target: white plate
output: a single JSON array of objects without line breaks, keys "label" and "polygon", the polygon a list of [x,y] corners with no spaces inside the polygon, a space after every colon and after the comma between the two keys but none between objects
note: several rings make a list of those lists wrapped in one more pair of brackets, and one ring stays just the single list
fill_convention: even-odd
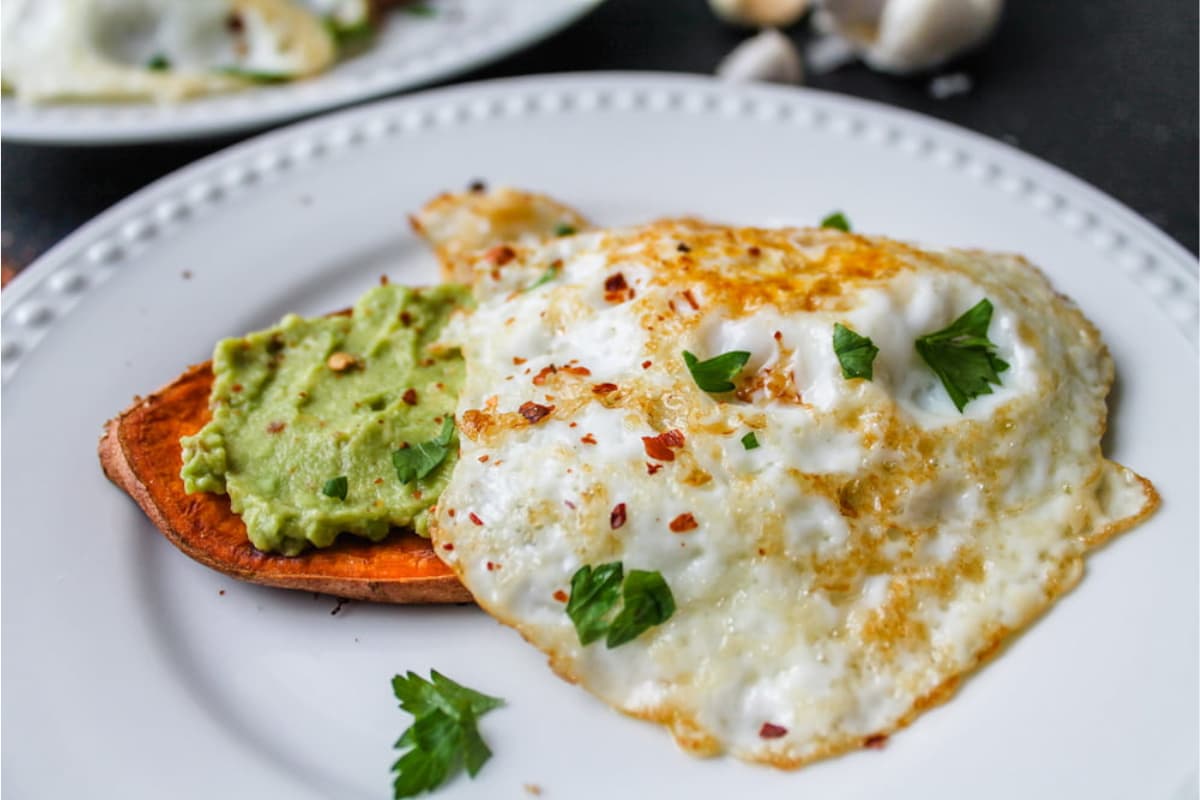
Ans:
[{"label": "white plate", "polygon": [[498,59],[557,32],[603,1],[597,0],[427,0],[433,13],[427,17],[398,10],[389,13],[372,46],[315,78],[286,85],[254,87],[243,91],[168,105],[145,103],[88,103],[35,106],[19,103],[12,96],[0,99],[1,132],[5,140],[100,145],[199,138],[256,129],[312,113],[445,79]]},{"label": "white plate", "polygon": [[[438,797],[523,797],[523,783],[538,784],[552,798],[668,797],[1171,798],[1193,786],[1197,749],[1197,274],[1191,257],[1137,216],[1080,182],[1013,149],[946,125],[865,102],[801,90],[731,87],[696,77],[603,75],[525,79],[460,87],[358,109],[265,136],[198,163],[150,187],[89,224],[22,275],[0,296],[3,343],[3,788],[18,797],[116,796],[125,797],[387,797],[393,740],[409,722],[391,697],[389,679],[396,671],[436,669],[509,702],[482,722],[496,755],[475,782],[460,776]],[[1091,557],[1081,585],[942,706],[887,745],[787,774],[726,759],[697,761],[677,751],[663,729],[618,715],[552,675],[533,648],[474,609],[353,606],[332,617],[333,600],[243,585],[199,566],[175,551],[99,470],[94,447],[104,419],[208,354],[216,339],[269,324],[288,311],[315,313],[344,306],[385,272],[397,281],[433,281],[434,261],[409,233],[404,216],[436,192],[478,178],[544,189],[605,224],[690,212],[733,221],[814,221],[833,208],[845,209],[858,228],[926,242],[1017,250],[1030,256],[1101,328],[1119,365],[1108,452],[1154,480],[1165,500],[1155,517]]]}]

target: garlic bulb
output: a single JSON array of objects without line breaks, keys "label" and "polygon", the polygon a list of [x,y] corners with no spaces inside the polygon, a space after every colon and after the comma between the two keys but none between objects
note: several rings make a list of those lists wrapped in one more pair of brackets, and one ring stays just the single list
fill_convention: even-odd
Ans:
[{"label": "garlic bulb", "polygon": [[717,76],[732,81],[766,81],[782,83],[800,83],[803,78],[802,60],[796,47],[788,37],[774,29],[768,29],[744,41],[736,47],[721,61],[716,70]]},{"label": "garlic bulb", "polygon": [[710,8],[722,19],[730,23],[752,27],[785,27],[799,20],[809,8],[809,0],[709,0]]},{"label": "garlic bulb", "polygon": [[814,18],[815,25],[824,32],[839,35],[849,41],[868,65],[881,71],[904,74],[931,69],[983,42],[995,28],[1003,7],[1003,0],[823,0]]}]

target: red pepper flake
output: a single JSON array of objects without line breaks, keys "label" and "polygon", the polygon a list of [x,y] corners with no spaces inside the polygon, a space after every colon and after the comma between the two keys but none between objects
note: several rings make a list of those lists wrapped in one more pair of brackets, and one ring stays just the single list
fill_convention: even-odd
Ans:
[{"label": "red pepper flake", "polygon": [[501,244],[493,247],[486,251],[483,257],[497,266],[503,266],[516,258],[516,252],[508,245]]},{"label": "red pepper flake", "polygon": [[451,543],[446,543],[442,545],[442,546],[445,551],[453,551],[455,546]]},{"label": "red pepper flake", "polygon": [[412,324],[413,320],[411,313],[406,310],[400,312],[399,318],[401,322],[404,327],[408,327]]},{"label": "red pepper flake", "polygon": [[374,480],[374,484],[378,485],[383,483],[383,479],[382,477],[378,477]]},{"label": "red pepper flake", "polygon": [[647,468],[648,474],[652,476],[662,469],[662,464],[655,464],[647,462]]},{"label": "red pepper flake", "polygon": [[691,513],[683,513],[676,517],[669,523],[669,527],[672,532],[681,533],[696,529],[699,525]]},{"label": "red pepper flake", "polygon": [[486,463],[489,459],[489,455],[485,454],[478,457],[478,461],[481,463]]},{"label": "red pepper flake", "polygon": [[279,421],[275,421],[268,424],[266,428],[266,432],[273,434],[281,432],[286,427],[286,423]]},{"label": "red pepper flake", "polygon": [[618,503],[612,510],[610,517],[610,522],[611,528],[615,530],[621,528],[625,523],[627,519],[626,506],[624,503]]},{"label": "red pepper flake", "polygon": [[883,749],[888,741],[888,736],[885,734],[876,734],[866,738],[864,741],[864,747],[872,749]]},{"label": "red pepper flake", "polygon": [[243,391],[244,387],[239,383],[235,383],[230,387],[232,392],[239,393]]},{"label": "red pepper flake", "polygon": [[593,394],[604,395],[617,391],[619,387],[615,384],[606,382],[597,384],[592,387]]},{"label": "red pepper flake", "polygon": [[454,518],[456,516],[456,512],[455,509],[448,509],[447,513],[450,518]]},{"label": "red pepper flake", "polygon": [[652,361],[648,360],[644,361],[643,361],[641,365],[643,369],[648,369],[651,365],[652,367]]},{"label": "red pepper flake", "polygon": [[515,356],[511,359],[514,366],[518,366],[522,365],[526,363],[527,359]]},{"label": "red pepper flake", "polygon": [[569,374],[582,377],[586,377],[592,375],[588,368],[581,366],[564,366],[561,371]]},{"label": "red pepper flake", "polygon": [[752,257],[757,257],[761,255],[761,249],[756,246],[752,246],[747,250],[748,254]]},{"label": "red pepper flake", "polygon": [[545,406],[534,403],[528,400],[519,407],[519,412],[531,425],[537,423],[554,411],[555,406]]},{"label": "red pepper flake", "polygon": [[487,571],[494,571],[501,568],[500,564],[489,561],[486,561],[486,567]]},{"label": "red pepper flake", "polygon": [[574,421],[568,424],[570,428],[576,428],[578,425],[578,423]]},{"label": "red pepper flake", "polygon": [[782,342],[782,331],[775,331],[773,335],[774,339],[778,342]]},{"label": "red pepper flake", "polygon": [[677,250],[682,253],[687,253],[691,251],[691,248],[685,243],[680,242],[677,246]]},{"label": "red pepper flake", "polygon": [[684,298],[694,310],[699,310],[699,305],[690,288],[682,293]]},{"label": "red pepper flake", "polygon": [[566,603],[569,599],[568,595],[563,589],[558,589],[552,595],[555,600],[562,603]]},{"label": "red pepper flake", "polygon": [[470,521],[477,526],[483,526],[484,524],[482,520],[472,511],[469,515]]},{"label": "red pepper flake", "polygon": [[381,274],[379,280],[380,286],[387,286],[389,283],[389,277],[385,274]]},{"label": "red pepper flake", "polygon": [[767,722],[764,722],[759,732],[760,737],[766,739],[775,739],[785,736],[788,732],[787,728]]},{"label": "red pepper flake", "polygon": [[583,444],[596,445],[597,441],[592,433],[588,433],[583,437],[580,440]]},{"label": "red pepper flake", "polygon": [[477,179],[472,181],[468,186],[468,191],[472,193],[477,194],[485,192],[487,188],[486,183],[482,180]]},{"label": "red pepper flake", "polygon": [[632,299],[634,293],[627,283],[622,273],[618,272],[608,277],[605,281],[605,301],[612,303],[617,303],[622,302],[627,299]]},{"label": "red pepper flake", "polygon": [[[568,500],[563,502],[568,508],[572,510],[576,510],[576,504]],[[570,472],[570,470],[567,471]]]},{"label": "red pepper flake", "polygon": [[533,385],[540,386],[544,385],[547,377],[556,373],[557,369],[554,364],[550,364],[541,369],[532,379]]},{"label": "red pepper flake", "polygon": [[642,437],[646,454],[652,458],[661,461],[675,461],[675,455],[672,450],[682,448],[685,442],[684,434],[677,430],[670,430],[656,436],[650,437]]},{"label": "red pepper flake", "polygon": [[402,399],[404,403],[410,406],[416,405],[417,401],[417,392],[412,387],[403,392]]}]

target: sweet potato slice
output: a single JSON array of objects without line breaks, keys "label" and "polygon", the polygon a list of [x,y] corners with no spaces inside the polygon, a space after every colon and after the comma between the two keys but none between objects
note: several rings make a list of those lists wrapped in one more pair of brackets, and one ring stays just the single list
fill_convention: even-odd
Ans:
[{"label": "sweet potato slice", "polygon": [[229,576],[262,585],[319,592],[350,599],[392,603],[447,603],[472,601],[469,594],[434,553],[429,542],[409,531],[396,530],[380,544],[345,536],[332,546],[293,557],[262,553],[250,545],[242,519],[232,512],[228,496],[207,493],[187,494],[179,474],[182,464],[180,436],[193,434],[210,419],[208,400],[213,379],[209,361],[192,367],[167,386],[134,404],[108,423],[99,445],[100,461],[107,477],[128,493],[169,540],[192,559]]}]

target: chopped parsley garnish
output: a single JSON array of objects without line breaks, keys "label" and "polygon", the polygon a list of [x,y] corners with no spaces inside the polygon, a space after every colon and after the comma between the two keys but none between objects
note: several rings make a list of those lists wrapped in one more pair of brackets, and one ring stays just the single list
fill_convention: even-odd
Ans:
[{"label": "chopped parsley garnish", "polygon": [[915,343],[916,350],[941,381],[957,409],[962,412],[967,402],[981,395],[992,393],[991,384],[1000,385],[1000,373],[1008,369],[1009,365],[995,355],[995,344],[986,337],[994,306],[985,298],[944,329],[919,337]]},{"label": "chopped parsley garnish", "polygon": [[449,453],[455,427],[453,416],[447,416],[440,433],[436,438],[411,447],[394,450],[392,454],[392,462],[399,480],[406,484],[426,477],[443,462]]},{"label": "chopped parsley garnish", "polygon": [[248,69],[237,66],[227,66],[218,70],[223,74],[261,84],[275,84],[287,82],[293,79],[291,74]]},{"label": "chopped parsley garnish", "polygon": [[740,441],[746,451],[757,449],[760,445],[754,432],[750,432],[743,436]]},{"label": "chopped parsley garnish", "polygon": [[348,24],[340,21],[333,17],[328,17],[323,21],[326,29],[339,47],[347,48],[354,47],[363,43],[370,39],[374,33],[374,27],[369,19],[365,18]]},{"label": "chopped parsley garnish", "polygon": [[145,64],[145,68],[152,71],[168,71],[171,67],[171,62],[164,54],[158,53],[149,58]]},{"label": "chopped parsley garnish", "polygon": [[837,211],[828,215],[821,221],[820,226],[823,228],[830,228],[839,230],[845,232],[851,232],[851,226],[850,222],[843,212]]},{"label": "chopped parsley garnish", "polygon": [[[632,570],[624,579],[622,562],[612,562],[594,567],[584,565],[572,577],[571,592],[566,611],[575,626],[581,644],[587,645],[604,635],[607,648],[614,648],[635,639],[647,630],[668,620],[676,609],[674,598],[661,573],[654,571]],[[622,606],[615,617],[609,618],[618,601],[618,591],[621,595]]]},{"label": "chopped parsley garnish", "polygon": [[735,387],[732,381],[749,360],[751,353],[744,351],[730,351],[702,362],[690,352],[684,350],[683,358],[697,386],[704,391],[713,393],[731,392]]},{"label": "chopped parsley garnish", "polygon": [[559,237],[572,235],[578,232],[576,228],[568,224],[562,223],[555,228],[554,234]]},{"label": "chopped parsley garnish", "polygon": [[618,603],[623,575],[623,567],[619,561],[594,567],[584,565],[572,576],[570,597],[565,611],[574,624],[581,644],[586,646],[606,633],[608,626],[605,616]]},{"label": "chopped parsley garnish", "polygon": [[841,366],[844,379],[864,378],[871,381],[873,377],[873,362],[879,350],[869,337],[864,337],[839,323],[834,323],[833,348]]},{"label": "chopped parsley garnish", "polygon": [[344,501],[346,499],[348,490],[348,478],[345,476],[339,476],[326,481],[322,488],[322,494],[328,497]]},{"label": "chopped parsley garnish", "polygon": [[436,15],[436,10],[426,3],[405,3],[399,7],[403,12],[414,16],[431,17]]},{"label": "chopped parsley garnish", "polygon": [[527,287],[525,291],[531,291],[540,287],[548,283],[556,278],[558,274],[558,268],[552,266],[547,268],[543,274],[534,283]]},{"label": "chopped parsley garnish", "polygon": [[413,715],[414,721],[395,743],[394,749],[408,749],[391,767],[397,774],[393,785],[395,798],[406,798],[437,788],[462,764],[472,779],[491,756],[490,750],[479,735],[476,721],[484,714],[503,705],[503,701],[462,686],[433,670],[430,682],[410,671],[404,676],[396,675],[392,681],[393,691],[403,710]]}]

